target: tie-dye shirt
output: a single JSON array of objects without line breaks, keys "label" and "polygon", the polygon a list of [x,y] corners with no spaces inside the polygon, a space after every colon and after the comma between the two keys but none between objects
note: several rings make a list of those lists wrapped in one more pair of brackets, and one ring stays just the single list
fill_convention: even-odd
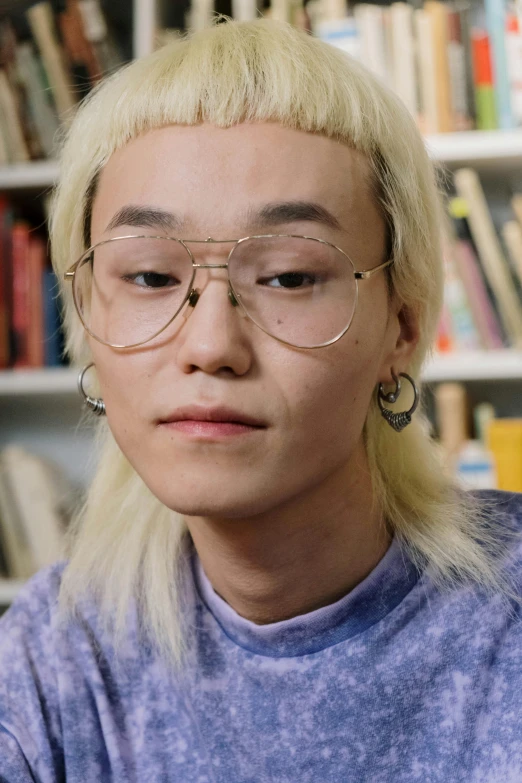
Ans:
[{"label": "tie-dye shirt", "polygon": [[[510,610],[496,595],[489,596],[477,587],[461,587],[445,593],[434,587],[427,572],[419,574],[395,539],[383,558],[359,586],[335,603],[292,619],[261,626],[240,617],[212,588],[193,549],[185,564],[187,589],[183,609],[194,631],[194,642],[181,673],[171,673],[151,644],[139,642],[131,622],[119,666],[110,642],[100,628],[94,604],[83,602],[79,619],[66,624],[57,621],[56,600],[64,562],[43,570],[30,580],[0,622],[0,782],[5,783],[125,783],[427,783],[522,783],[522,628],[516,601]],[[522,529],[522,495],[493,494],[512,529]],[[522,559],[522,545],[513,544],[507,570],[516,575]]]}]

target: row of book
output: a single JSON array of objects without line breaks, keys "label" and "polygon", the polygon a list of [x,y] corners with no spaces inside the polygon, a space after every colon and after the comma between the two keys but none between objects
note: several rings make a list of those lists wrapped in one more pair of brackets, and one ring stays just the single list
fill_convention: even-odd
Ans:
[{"label": "row of book", "polygon": [[55,463],[40,457],[17,444],[10,444],[0,451],[0,577],[27,579],[39,570],[62,558],[64,549],[64,535],[78,499],[78,491]]},{"label": "row of book", "polygon": [[61,305],[58,282],[49,262],[47,239],[26,220],[17,217],[17,212],[4,195],[0,197],[0,368],[33,368],[62,365],[66,361],[63,356],[64,340],[61,318]]},{"label": "row of book", "polygon": [[435,431],[448,465],[463,486],[469,489],[498,489],[517,492],[522,492],[522,402],[518,407],[514,417],[499,417],[495,408],[490,402],[473,402],[464,383],[439,383],[434,390],[434,415]]},{"label": "row of book", "polygon": [[511,218],[496,227],[477,172],[469,168],[461,168],[453,173],[455,196],[448,200],[450,219],[444,228],[443,244],[445,267],[445,295],[442,316],[439,323],[437,347],[440,352],[455,350],[496,349],[507,347],[522,349],[522,194],[516,193],[511,198]]},{"label": "row of book", "polygon": [[56,155],[60,122],[67,122],[72,118],[76,105],[103,76],[121,65],[124,57],[109,29],[99,0],[53,0],[53,4],[47,0],[32,5],[23,12],[0,18],[0,165],[52,157]]},{"label": "row of book", "polygon": [[354,6],[352,16],[333,20],[317,20],[313,32],[323,39],[341,47],[362,61],[399,95],[417,121],[422,132],[426,134],[477,129],[481,130],[510,129],[522,126],[522,14],[510,0],[485,0],[481,2],[428,0],[419,8],[405,2],[395,2],[386,7],[363,3]]},{"label": "row of book", "polygon": [[[455,195],[448,200],[450,217],[445,228],[443,242],[446,280],[444,304],[438,331],[437,346],[438,352],[498,349],[506,347],[522,349],[522,193],[514,194],[511,200],[512,217],[499,226],[495,225],[479,177],[473,169],[463,168],[453,173]],[[49,262],[46,238],[27,221],[16,217],[16,211],[5,197],[0,196],[0,368],[16,369],[62,365],[68,362],[63,355],[64,343],[58,282]]]},{"label": "row of book", "polygon": [[197,29],[212,23],[212,12],[218,9],[239,19],[254,19],[262,13],[273,18],[288,21],[358,58],[399,94],[425,134],[476,129],[508,129],[522,126],[522,9],[517,0],[427,0],[423,2],[361,3],[349,3],[345,0],[274,0],[262,11],[257,0],[234,0],[229,3],[194,0],[186,15],[187,27]]},{"label": "row of book", "polygon": [[[243,20],[264,15],[289,21],[360,59],[400,96],[416,119],[423,133],[522,127],[522,13],[515,0],[484,0],[484,4],[465,0],[427,0],[421,8],[402,1],[383,6],[360,2],[348,8],[346,0],[271,0],[271,4],[252,0],[236,0],[224,4],[218,0],[194,0],[190,3],[164,4],[163,22],[194,30],[211,23],[216,9]],[[56,152],[58,125],[71,119],[78,101],[106,74],[127,60],[108,22],[100,0],[47,0],[31,5],[25,12],[0,19],[0,165],[53,156]],[[156,46],[169,39],[158,28]]]}]

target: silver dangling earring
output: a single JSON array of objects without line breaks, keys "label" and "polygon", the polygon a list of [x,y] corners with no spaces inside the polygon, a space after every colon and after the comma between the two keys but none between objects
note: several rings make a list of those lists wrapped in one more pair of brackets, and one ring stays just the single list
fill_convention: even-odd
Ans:
[{"label": "silver dangling earring", "polygon": [[84,367],[80,372],[78,378],[78,388],[81,395],[84,399],[84,403],[95,415],[99,416],[106,415],[106,410],[104,401],[100,398],[94,398],[86,393],[83,387],[83,379],[85,374],[90,368],[94,366],[93,362]]},{"label": "silver dangling earring", "polygon": [[[382,383],[378,386],[378,403],[382,415],[394,430],[398,432],[402,431],[407,425],[411,423],[412,416],[418,405],[419,399],[419,395],[417,387],[413,379],[407,373],[400,373],[398,378],[392,370],[391,373],[396,386],[395,391],[385,394]],[[400,395],[401,388],[400,377],[406,378],[412,386],[414,394],[414,400],[410,410],[396,413],[383,406],[383,401],[394,404]]]}]

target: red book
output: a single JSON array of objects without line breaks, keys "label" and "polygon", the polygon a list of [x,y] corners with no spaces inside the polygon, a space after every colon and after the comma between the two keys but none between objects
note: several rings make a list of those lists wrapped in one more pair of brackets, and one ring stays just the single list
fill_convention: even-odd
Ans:
[{"label": "red book", "polygon": [[23,368],[29,366],[28,338],[29,334],[30,296],[29,253],[30,237],[30,225],[23,220],[15,220],[12,229],[12,261],[13,301],[12,324],[14,343],[14,368]]},{"label": "red book", "polygon": [[28,341],[27,349],[29,367],[44,367],[44,325],[43,302],[43,275],[46,264],[46,243],[42,237],[35,235],[30,237],[28,254],[29,288],[29,304]]},{"label": "red book", "polygon": [[11,288],[11,263],[9,243],[9,224],[8,220],[10,215],[8,201],[4,196],[0,196],[0,369],[4,369],[8,367],[10,362],[10,334],[11,312],[12,297]]}]

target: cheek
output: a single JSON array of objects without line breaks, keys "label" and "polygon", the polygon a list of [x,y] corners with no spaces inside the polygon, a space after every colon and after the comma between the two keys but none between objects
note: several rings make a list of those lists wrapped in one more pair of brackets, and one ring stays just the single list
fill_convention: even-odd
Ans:
[{"label": "cheek", "polygon": [[290,414],[296,433],[318,445],[328,442],[333,449],[335,443],[342,443],[347,449],[360,436],[375,386],[376,369],[369,353],[359,341],[353,340],[340,345],[336,343],[329,352],[328,357],[324,356],[312,366],[301,368],[292,373],[286,372],[286,379],[292,378],[292,383],[286,382],[284,396],[289,401],[293,400],[293,409]]}]

